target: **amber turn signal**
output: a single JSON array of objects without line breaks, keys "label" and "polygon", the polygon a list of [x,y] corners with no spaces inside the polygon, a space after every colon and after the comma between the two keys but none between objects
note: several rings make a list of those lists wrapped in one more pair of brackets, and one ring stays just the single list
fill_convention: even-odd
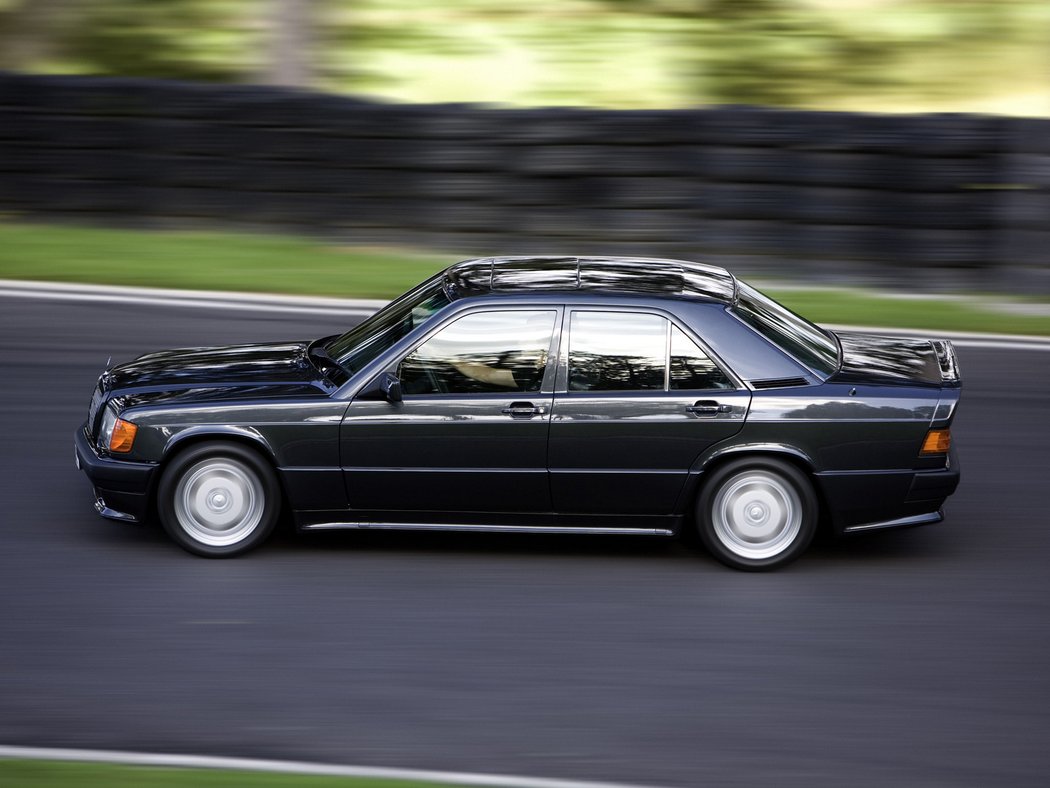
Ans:
[{"label": "amber turn signal", "polygon": [[943,454],[949,451],[951,443],[950,429],[935,429],[929,431],[926,436],[920,454],[924,455],[935,454]]},{"label": "amber turn signal", "polygon": [[137,431],[137,425],[122,419],[117,419],[113,429],[109,444],[110,451],[116,453],[126,453],[131,451]]}]

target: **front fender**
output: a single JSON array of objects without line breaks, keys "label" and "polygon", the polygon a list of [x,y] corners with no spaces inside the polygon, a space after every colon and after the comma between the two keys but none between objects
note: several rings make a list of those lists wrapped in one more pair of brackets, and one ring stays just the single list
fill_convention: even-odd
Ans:
[{"label": "front fender", "polygon": [[181,429],[166,428],[163,432],[168,433],[161,453],[163,457],[167,457],[187,443],[202,438],[217,439],[230,438],[242,441],[249,441],[265,452],[271,460],[276,461],[276,454],[264,436],[255,427],[214,424],[206,424],[186,427]]}]

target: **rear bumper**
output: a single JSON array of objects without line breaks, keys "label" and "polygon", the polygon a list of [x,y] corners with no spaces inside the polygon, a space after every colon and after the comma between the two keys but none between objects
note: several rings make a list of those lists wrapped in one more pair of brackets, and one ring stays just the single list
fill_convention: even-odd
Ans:
[{"label": "rear bumper", "polygon": [[85,422],[76,431],[74,437],[76,463],[78,468],[84,472],[94,487],[96,511],[106,518],[139,523],[145,518],[148,508],[150,486],[156,466],[151,464],[122,461],[100,456],[88,439]]},{"label": "rear bumper", "polygon": [[946,500],[957,488],[961,475],[958,459],[953,449],[944,469],[924,471],[905,471],[826,473],[816,475],[832,517],[832,525],[837,533],[847,533],[885,528],[913,526],[938,522],[943,519],[941,508]]}]

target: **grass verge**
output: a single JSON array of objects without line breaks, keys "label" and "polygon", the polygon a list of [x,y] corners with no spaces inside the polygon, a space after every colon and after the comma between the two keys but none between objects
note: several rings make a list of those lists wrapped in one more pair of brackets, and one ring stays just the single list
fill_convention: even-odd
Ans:
[{"label": "grass verge", "polygon": [[[0,784],[25,788],[110,788],[117,786],[144,788],[438,788],[438,784],[410,781],[363,778],[312,776],[243,771],[144,767],[89,763],[41,761],[37,760],[0,760]],[[450,788],[446,783],[439,788]]]},{"label": "grass verge", "polygon": [[903,298],[867,293],[861,290],[818,289],[810,290],[779,290],[762,287],[763,291],[798,313],[817,323],[891,327],[904,327],[920,329],[1034,335],[1050,335],[1050,316],[1024,314],[1011,311],[1009,307],[1022,302],[1011,299],[983,296],[956,299],[922,298]]},{"label": "grass verge", "polygon": [[294,294],[376,298],[390,298],[457,260],[454,256],[425,255],[406,251],[333,246],[305,239],[264,234],[250,235],[239,233],[118,230],[51,225],[0,223],[0,278],[215,290],[232,290]]},{"label": "grass verge", "polygon": [[433,788],[439,788],[438,784],[410,781],[361,778],[311,776],[244,771],[143,767],[90,763],[41,761],[37,760],[0,760],[0,784],[30,788],[109,788],[113,786],[134,786],[138,788],[291,788]]},{"label": "grass verge", "polygon": [[[458,259],[453,255],[426,254],[402,250],[335,246],[300,238],[209,232],[153,232],[0,222],[0,278],[369,298],[391,298]],[[975,296],[971,298],[898,298],[873,292],[822,288],[777,290],[775,286],[764,289],[773,297],[815,322],[944,330],[1050,335],[1050,316],[1026,314],[1010,306],[1024,306],[1025,300]]]}]

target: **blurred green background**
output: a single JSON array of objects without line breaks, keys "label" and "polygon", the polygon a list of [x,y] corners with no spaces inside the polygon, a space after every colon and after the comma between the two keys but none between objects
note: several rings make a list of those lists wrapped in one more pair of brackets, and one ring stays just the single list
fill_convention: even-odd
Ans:
[{"label": "blurred green background", "polygon": [[715,103],[744,103],[844,110],[985,112],[1035,116],[1050,115],[1050,4],[1043,0],[531,0],[526,4],[489,0],[23,0],[0,0],[0,68],[21,71],[145,76],[194,80],[281,83],[408,102],[487,102],[514,105],[582,105],[627,108],[679,107]]},{"label": "blurred green background", "polygon": [[[732,104],[869,112],[963,112],[1050,117],[1050,3],[1045,0],[532,0],[526,3],[473,0],[0,0],[0,70],[49,74],[97,74],[226,83],[283,85],[391,101],[415,103],[471,102],[512,106],[585,106],[628,109],[671,108]],[[387,298],[464,254],[338,246],[318,240],[215,232],[209,235],[51,227],[32,223],[18,210],[0,216],[0,277],[202,288],[313,293]],[[774,289],[784,300],[818,321],[1050,333],[1050,312],[1017,298],[894,301],[877,294],[813,289]],[[1012,183],[979,184],[984,189],[1031,187]],[[779,285],[793,278],[788,267]],[[945,278],[943,290],[957,289]]]}]

